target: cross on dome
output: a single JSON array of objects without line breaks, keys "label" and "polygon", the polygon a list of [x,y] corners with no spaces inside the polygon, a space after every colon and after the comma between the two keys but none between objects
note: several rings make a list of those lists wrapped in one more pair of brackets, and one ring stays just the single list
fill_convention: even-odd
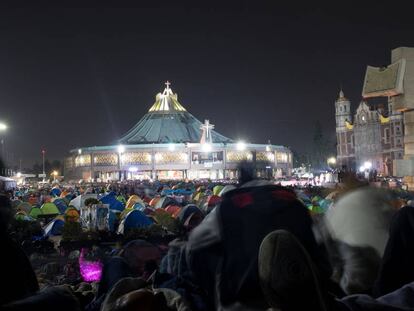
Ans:
[{"label": "cross on dome", "polygon": [[173,93],[171,88],[170,87],[171,83],[167,80],[165,83],[166,87],[163,92],[162,95],[172,95]]},{"label": "cross on dome", "polygon": [[200,142],[201,143],[212,143],[211,130],[215,129],[214,128],[214,125],[209,122],[209,120],[205,120],[204,124],[201,125],[200,128],[202,131],[202,136]]}]

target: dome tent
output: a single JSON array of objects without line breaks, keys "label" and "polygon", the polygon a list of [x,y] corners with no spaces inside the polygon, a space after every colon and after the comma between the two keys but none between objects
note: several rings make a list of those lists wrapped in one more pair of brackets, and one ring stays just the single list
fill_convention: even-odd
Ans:
[{"label": "dome tent", "polygon": [[53,236],[57,236],[62,234],[63,227],[64,225],[64,220],[61,218],[63,217],[57,217],[54,219],[45,226],[44,231],[44,236],[46,237]]},{"label": "dome tent", "polygon": [[101,198],[100,201],[104,204],[108,204],[110,209],[113,209],[121,211],[125,208],[123,203],[122,203],[116,198],[115,193],[111,192]]},{"label": "dome tent", "polygon": [[155,206],[155,208],[164,208],[168,206],[169,205],[176,205],[179,203],[176,200],[171,197],[167,196],[163,197],[161,197],[160,200],[158,200]]},{"label": "dome tent", "polygon": [[54,203],[48,202],[43,204],[40,209],[41,209],[42,215],[58,215],[60,213],[58,208],[57,207]]},{"label": "dome tent", "polygon": [[126,203],[126,208],[132,208],[136,203],[140,203],[143,204],[143,203],[140,197],[136,195],[131,195],[133,196],[129,197],[128,201]]},{"label": "dome tent", "polygon": [[144,228],[149,226],[153,224],[153,221],[149,218],[142,212],[137,210],[133,210],[127,214],[121,222],[118,228],[118,234],[124,234],[129,230],[135,228]]},{"label": "dome tent", "polygon": [[57,198],[53,200],[53,204],[55,204],[59,210],[60,214],[62,214],[66,211],[67,207],[67,205],[65,201],[61,198]]},{"label": "dome tent", "polygon": [[80,210],[84,205],[85,200],[89,198],[93,198],[97,199],[97,194],[82,194],[84,195],[79,195],[70,201],[69,205],[74,207],[78,210]]},{"label": "dome tent", "polygon": [[35,219],[37,219],[39,215],[42,215],[42,210],[38,207],[34,206],[36,207],[32,207],[32,209],[30,211],[29,216]]}]

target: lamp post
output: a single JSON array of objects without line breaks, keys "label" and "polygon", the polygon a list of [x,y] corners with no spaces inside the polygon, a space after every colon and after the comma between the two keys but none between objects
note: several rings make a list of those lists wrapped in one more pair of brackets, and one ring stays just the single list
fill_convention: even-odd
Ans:
[{"label": "lamp post", "polygon": [[43,183],[45,180],[45,152],[47,151],[43,150],[42,151],[42,159],[43,173],[42,172],[43,179]]},{"label": "lamp post", "polygon": [[54,178],[53,181],[56,182],[56,177],[58,176],[58,172],[57,171],[53,171],[52,174]]},{"label": "lamp post", "polygon": [[[5,156],[4,138],[1,138],[2,151],[1,156],[2,157],[4,161],[6,161]],[[8,127],[5,123],[0,123],[0,133],[6,131]]]},{"label": "lamp post", "polygon": [[121,172],[122,164],[122,153],[125,152],[125,147],[123,145],[119,145],[117,149],[118,151],[118,158],[119,174],[119,179],[121,182],[122,178],[122,174]]},{"label": "lamp post", "polygon": [[331,157],[327,159],[327,162],[330,168],[333,169],[335,167],[336,163],[336,159],[335,157]]}]

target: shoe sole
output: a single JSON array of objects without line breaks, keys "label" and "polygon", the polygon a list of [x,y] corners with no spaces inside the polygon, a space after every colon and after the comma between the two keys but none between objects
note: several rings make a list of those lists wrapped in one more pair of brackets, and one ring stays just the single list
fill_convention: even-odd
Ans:
[{"label": "shoe sole", "polygon": [[262,242],[259,251],[259,278],[265,298],[272,308],[278,308],[284,310],[317,310],[328,311],[323,297],[314,265],[308,253],[302,245],[293,234],[285,230],[277,230],[267,235]]}]

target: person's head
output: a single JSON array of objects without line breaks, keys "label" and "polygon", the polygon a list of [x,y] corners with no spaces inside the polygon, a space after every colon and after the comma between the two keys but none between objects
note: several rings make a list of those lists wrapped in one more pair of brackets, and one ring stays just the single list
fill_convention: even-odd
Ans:
[{"label": "person's head", "polygon": [[13,216],[13,212],[12,208],[11,203],[8,197],[4,195],[0,195],[0,232],[2,233],[6,231],[7,231],[10,222]]},{"label": "person's head", "polygon": [[252,162],[244,161],[238,165],[239,177],[239,184],[241,185],[255,179],[255,170],[254,166]]}]

